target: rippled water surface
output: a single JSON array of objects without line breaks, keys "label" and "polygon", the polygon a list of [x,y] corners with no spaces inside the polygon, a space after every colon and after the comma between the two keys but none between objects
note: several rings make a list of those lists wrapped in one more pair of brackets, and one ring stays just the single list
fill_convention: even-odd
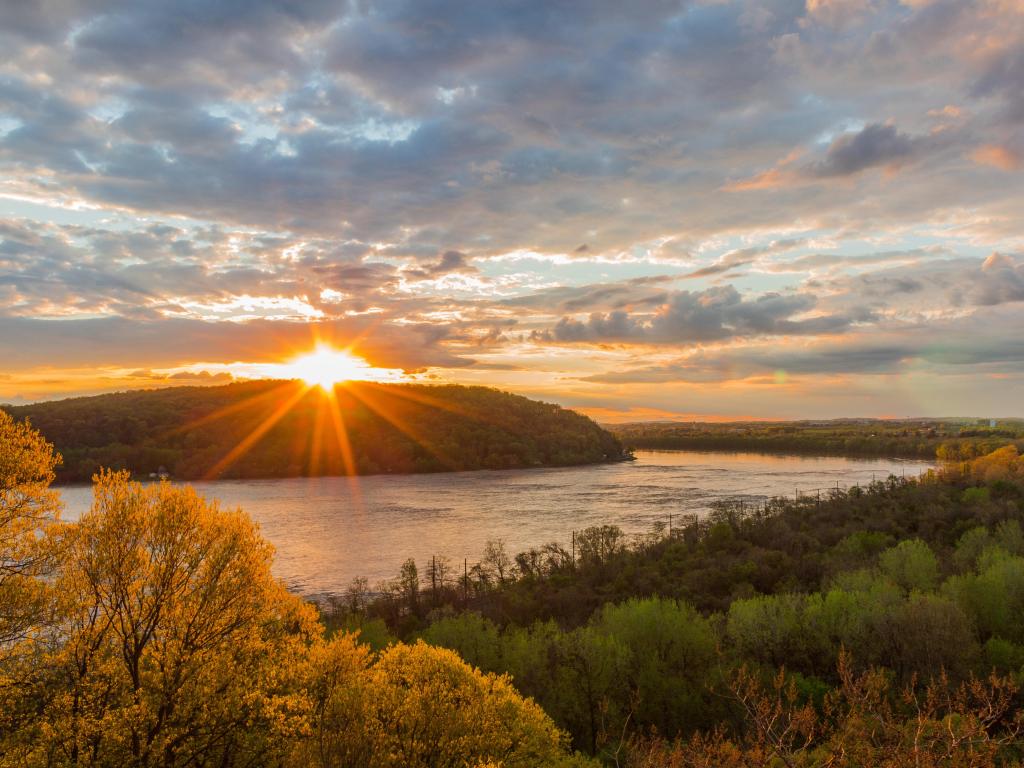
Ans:
[{"label": "rippled water surface", "polygon": [[[276,546],[275,572],[295,589],[308,594],[341,593],[355,576],[366,576],[372,584],[395,575],[402,561],[413,556],[422,567],[431,555],[445,555],[454,562],[477,561],[487,539],[503,539],[511,553],[551,541],[569,543],[572,530],[600,524],[615,524],[630,532],[645,532],[671,515],[706,513],[715,500],[731,498],[755,499],[867,482],[894,474],[916,475],[932,466],[929,462],[678,451],[639,451],[635,462],[557,469],[466,472],[428,475],[376,476],[360,478],[355,486],[347,478],[303,478],[195,483],[203,494],[230,506],[239,505],[260,523],[263,534]],[[86,487],[63,487],[67,518],[74,519],[90,506],[91,490]]]}]

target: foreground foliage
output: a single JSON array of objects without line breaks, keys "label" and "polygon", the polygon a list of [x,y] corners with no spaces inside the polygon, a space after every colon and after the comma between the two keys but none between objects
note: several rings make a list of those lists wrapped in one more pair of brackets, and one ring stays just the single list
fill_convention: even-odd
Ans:
[{"label": "foreground foliage", "polygon": [[[860,676],[883,670],[891,684],[888,696],[896,700],[909,687],[923,694],[931,680],[938,691],[972,684],[994,672],[1007,682],[1000,688],[1017,705],[1016,685],[1024,670],[1024,460],[1012,445],[970,462],[953,464],[920,482],[894,478],[863,489],[758,505],[724,504],[707,519],[632,539],[607,526],[576,535],[575,557],[554,544],[510,558],[495,542],[467,579],[445,579],[409,599],[416,589],[415,566],[407,567],[401,590],[384,591],[381,599],[354,612],[339,605],[349,624],[363,622],[369,629],[382,619],[397,637],[417,636],[454,650],[483,670],[509,673],[518,689],[536,699],[582,750],[611,757],[651,730],[669,739],[721,732],[725,741],[747,737],[749,712],[739,705],[730,681],[745,667],[768,681],[784,668],[802,703],[820,706],[827,694],[843,685],[839,670],[846,649],[848,671]],[[819,731],[812,744],[819,746],[828,739]]]},{"label": "foreground foliage", "polygon": [[357,584],[326,627],[313,607],[287,592],[270,574],[272,551],[245,514],[206,502],[189,488],[132,483],[125,472],[98,473],[92,510],[73,526],[59,523],[57,499],[49,489],[56,458],[37,432],[0,414],[0,618],[0,766],[262,766],[330,768],[593,766],[728,766],[989,768],[1020,765],[1024,661],[1024,460],[1012,445],[917,482],[893,478],[868,489],[753,507],[724,505],[709,519],[630,540],[612,526],[584,531],[571,552],[554,545],[511,557],[497,541],[462,584],[433,560],[426,590],[412,561],[375,602]]},{"label": "foreground foliage", "polygon": [[637,739],[628,745],[629,763],[634,768],[741,768],[777,766],[792,768],[990,768],[1020,764],[1009,758],[1024,725],[1024,716],[1014,706],[1018,685],[997,675],[951,688],[944,678],[920,688],[911,685],[896,691],[886,673],[875,669],[855,676],[844,657],[839,666],[840,684],[826,695],[820,706],[802,701],[794,683],[781,673],[767,684],[744,669],[733,677],[729,690],[744,712],[746,728],[733,737],[720,728],[687,740],[669,742],[656,736]]},{"label": "foreground foliage", "polygon": [[451,652],[423,645],[395,645],[377,657],[344,632],[328,639],[313,607],[287,592],[270,574],[272,551],[246,514],[207,503],[190,488],[132,483],[126,473],[104,472],[96,477],[94,507],[75,525],[60,525],[53,519],[57,503],[47,487],[54,456],[38,435],[0,415],[0,464],[4,469],[0,511],[0,541],[6,569],[0,603],[6,633],[0,646],[0,766],[364,766],[368,768],[477,765],[552,766],[571,762],[564,736],[537,705],[521,697],[504,677],[478,672]]}]

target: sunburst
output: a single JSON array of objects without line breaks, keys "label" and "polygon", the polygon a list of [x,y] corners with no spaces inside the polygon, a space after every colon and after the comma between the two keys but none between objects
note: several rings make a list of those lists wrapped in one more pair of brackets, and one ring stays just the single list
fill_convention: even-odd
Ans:
[{"label": "sunburst", "polygon": [[381,386],[381,381],[402,381],[401,371],[374,367],[349,347],[341,349],[319,340],[310,350],[297,355],[286,362],[263,366],[260,373],[286,380],[248,399],[236,402],[201,417],[182,427],[180,431],[217,421],[231,415],[242,415],[246,412],[260,413],[260,418],[236,444],[214,463],[206,475],[209,480],[220,476],[254,447],[280,421],[308,397],[319,396],[311,415],[313,420],[309,431],[299,433],[295,450],[307,456],[306,473],[319,476],[327,467],[335,467],[350,478],[353,502],[359,506],[361,496],[357,481],[358,467],[355,448],[350,440],[345,411],[360,404],[415,442],[445,465],[451,467],[456,465],[431,438],[413,427],[403,415],[409,406],[450,411],[479,421],[490,421],[483,414],[473,413],[416,390]]},{"label": "sunburst", "polygon": [[310,386],[318,386],[326,391],[331,390],[337,385],[345,382],[372,378],[377,370],[363,359],[346,350],[339,350],[325,344],[320,344],[311,352],[300,356],[282,366],[281,371],[290,378],[300,379]]}]

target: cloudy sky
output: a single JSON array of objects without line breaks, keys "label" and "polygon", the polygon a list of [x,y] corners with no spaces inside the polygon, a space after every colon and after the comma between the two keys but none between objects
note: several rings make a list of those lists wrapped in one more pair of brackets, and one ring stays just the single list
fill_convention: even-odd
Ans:
[{"label": "cloudy sky", "polygon": [[0,401],[19,402],[134,387],[229,380],[308,349],[315,337],[354,348],[372,364],[417,380],[491,384],[576,407],[604,419],[960,415],[1024,415],[1024,4],[1017,0],[695,0],[688,2],[534,2],[202,0],[7,0],[0,27]]}]

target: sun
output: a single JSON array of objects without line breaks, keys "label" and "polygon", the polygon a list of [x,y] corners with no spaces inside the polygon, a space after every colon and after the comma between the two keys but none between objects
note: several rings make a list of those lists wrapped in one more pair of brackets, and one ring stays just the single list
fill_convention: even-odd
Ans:
[{"label": "sun", "polygon": [[337,384],[352,380],[372,379],[373,367],[364,360],[344,350],[339,350],[326,345],[318,345],[313,352],[301,356],[284,365],[284,369],[290,377],[300,379],[310,386],[318,386],[325,390],[331,390]]}]

